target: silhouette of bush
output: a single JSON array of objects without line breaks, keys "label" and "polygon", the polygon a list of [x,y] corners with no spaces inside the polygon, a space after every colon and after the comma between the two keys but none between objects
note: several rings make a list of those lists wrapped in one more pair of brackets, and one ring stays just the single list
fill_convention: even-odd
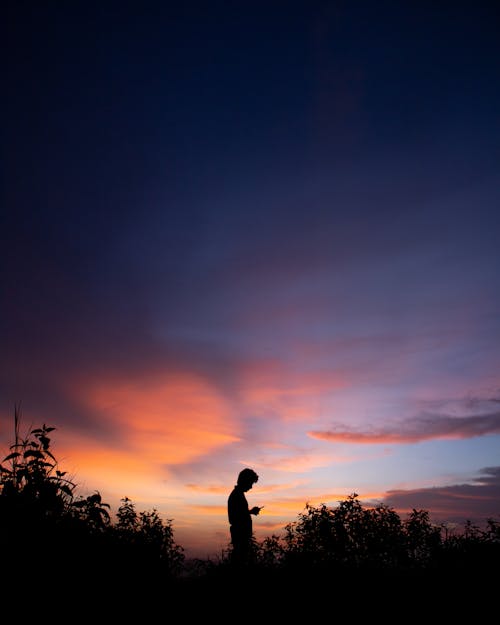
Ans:
[{"label": "silhouette of bush", "polygon": [[[124,496],[113,522],[107,503],[103,502],[99,491],[85,497],[75,497],[76,485],[59,466],[51,450],[51,434],[55,428],[45,425],[31,430],[22,438],[19,433],[20,418],[17,408],[14,415],[14,441],[0,467],[0,545],[4,566],[16,588],[28,582],[57,579],[60,588],[61,576],[72,579],[68,572],[84,575],[85,583],[104,588],[110,578],[121,581],[119,588],[137,589],[141,585],[148,588],[171,581],[174,594],[181,589],[190,592],[194,586],[184,585],[187,576],[199,591],[205,585],[208,594],[224,585],[234,589],[235,584],[243,588],[241,572],[236,576],[231,563],[231,545],[215,560],[190,562],[190,575],[186,575],[184,549],[174,541],[173,519],[162,520],[157,510],[137,512],[132,501]],[[471,583],[471,570],[476,581],[489,582],[488,575],[500,559],[500,520],[489,519],[483,529],[467,521],[463,531],[450,532],[446,526],[437,526],[431,523],[428,511],[413,509],[404,521],[394,510],[384,504],[365,508],[354,493],[334,507],[307,505],[296,521],[285,526],[283,536],[272,535],[260,542],[252,540],[252,557],[242,579],[260,580],[263,593],[282,582],[288,593],[310,585],[317,592],[326,583],[342,580],[344,590],[363,581],[373,585],[373,580],[408,585],[408,580],[428,580],[429,589],[449,578],[456,584],[460,577]],[[182,578],[181,587],[173,583]]]},{"label": "silhouette of bush", "polygon": [[384,504],[373,507],[363,507],[356,493],[339,502],[338,508],[331,508],[323,504],[316,506],[306,504],[304,512],[298,515],[298,520],[285,526],[285,536],[265,540],[258,545],[254,565],[264,568],[270,564],[285,573],[310,572],[342,576],[351,573],[367,573],[366,579],[385,579],[384,575],[390,575],[395,580],[400,573],[411,577],[444,573],[455,577],[459,571],[470,571],[472,566],[481,566],[486,572],[500,556],[500,522],[489,518],[487,528],[483,530],[467,522],[463,532],[447,536],[443,531],[443,527],[431,523],[428,511],[413,509],[406,520],[402,520],[394,510]]},{"label": "silhouette of bush", "polygon": [[10,447],[10,452],[0,465],[0,548],[4,562],[8,564],[13,580],[18,576],[21,580],[28,570],[39,577],[39,582],[61,573],[91,571],[86,576],[88,580],[103,579],[111,574],[131,577],[176,576],[184,560],[183,548],[175,543],[171,518],[164,522],[156,510],[137,513],[131,501],[127,497],[118,511],[116,524],[112,522],[108,504],[103,502],[99,492],[83,497],[75,497],[76,484],[66,477],[66,472],[60,470],[56,459],[52,453],[50,434],[55,428],[44,425],[40,428],[30,429],[24,438],[19,435],[20,417],[17,407],[14,416],[14,442]]},{"label": "silhouette of bush", "polygon": [[133,562],[134,566],[146,564],[161,569],[163,573],[173,576],[177,575],[180,571],[185,558],[182,547],[176,544],[173,530],[172,519],[162,520],[156,509],[149,511],[136,512],[134,504],[128,497],[124,497],[117,513],[117,522],[112,528],[113,537],[118,546],[127,557],[129,564]]},{"label": "silhouette of bush", "polygon": [[289,563],[298,563],[309,566],[380,567],[396,567],[407,563],[406,537],[405,526],[396,512],[384,504],[371,508],[364,508],[357,498],[357,493],[340,502],[338,508],[330,508],[323,504],[316,507],[307,504],[305,512],[299,515],[298,521],[287,525],[284,539],[285,545],[285,561]]}]

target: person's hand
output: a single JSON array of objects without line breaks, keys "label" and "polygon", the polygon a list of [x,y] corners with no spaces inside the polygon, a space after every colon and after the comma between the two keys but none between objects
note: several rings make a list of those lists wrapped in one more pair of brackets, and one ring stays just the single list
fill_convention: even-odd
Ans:
[{"label": "person's hand", "polygon": [[259,514],[261,508],[256,506],[250,510],[250,514],[257,515]]}]

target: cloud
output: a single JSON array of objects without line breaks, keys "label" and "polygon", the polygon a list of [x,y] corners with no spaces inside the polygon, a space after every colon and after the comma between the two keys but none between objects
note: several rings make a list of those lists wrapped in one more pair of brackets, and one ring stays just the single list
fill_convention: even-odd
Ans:
[{"label": "cloud", "polygon": [[476,523],[484,522],[488,518],[498,518],[500,514],[500,466],[481,468],[479,477],[474,478],[470,483],[460,484],[443,487],[437,487],[408,490],[394,490],[388,491],[383,499],[385,504],[401,512],[409,512],[413,509],[423,509],[429,511],[434,522],[451,522],[462,524],[469,520]]},{"label": "cloud", "polygon": [[317,468],[321,468],[326,467],[336,462],[339,462],[339,459],[327,454],[312,453],[308,454],[300,454],[284,457],[274,458],[272,457],[265,459],[264,458],[255,460],[252,464],[257,468],[263,468],[286,472],[299,473],[311,471]]},{"label": "cloud", "polygon": [[224,486],[204,486],[196,484],[190,483],[184,486],[189,490],[197,493],[206,494],[223,495],[227,495],[228,487],[223,485]]},{"label": "cloud", "polygon": [[309,431],[308,435],[313,438],[338,443],[371,444],[404,444],[436,439],[465,439],[500,433],[500,410],[486,414],[478,414],[470,416],[459,416],[425,413],[419,416],[401,423],[376,428],[369,431],[354,430],[340,424],[329,430],[321,431]]},{"label": "cloud", "polygon": [[122,444],[132,453],[140,454],[157,466],[185,463],[204,455],[219,447],[238,441],[237,424],[231,417],[228,405],[215,389],[201,378],[187,375],[170,375],[164,377],[158,376],[152,380],[107,382],[95,384],[85,390],[85,396],[92,407],[100,412],[106,420],[115,424],[116,432],[120,433]]}]

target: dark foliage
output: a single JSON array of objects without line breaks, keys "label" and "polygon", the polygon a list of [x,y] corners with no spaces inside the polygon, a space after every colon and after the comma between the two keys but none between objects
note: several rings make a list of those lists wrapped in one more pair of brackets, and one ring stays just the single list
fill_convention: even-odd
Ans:
[{"label": "dark foliage", "polygon": [[51,449],[51,427],[32,428],[24,438],[19,435],[19,415],[16,409],[14,421],[14,442],[0,467],[0,546],[3,564],[3,591],[9,586],[21,592],[57,588],[60,598],[78,586],[95,595],[113,596],[109,588],[119,589],[116,598],[154,603],[167,599],[172,603],[187,601],[194,596],[213,602],[218,596],[222,602],[228,594],[246,599],[249,587],[271,601],[280,592],[309,601],[324,600],[334,592],[345,600],[359,592],[385,592],[389,588],[410,600],[415,600],[417,591],[428,598],[447,587],[467,591],[480,586],[483,594],[493,578],[490,573],[500,560],[500,520],[488,519],[484,529],[467,522],[462,532],[450,533],[446,527],[432,524],[427,511],[414,509],[404,520],[389,506],[363,507],[355,492],[336,507],[307,505],[296,521],[287,525],[283,536],[272,535],[261,542],[253,541],[251,562],[242,570],[235,570],[231,558],[231,545],[216,560],[202,560],[186,563],[183,548],[175,543],[172,519],[162,520],[157,510],[137,512],[132,501],[124,496],[113,522],[109,509],[98,491],[86,497],[75,497],[75,483],[60,469]]},{"label": "dark foliage", "polygon": [[180,572],[184,558],[183,550],[174,540],[172,520],[162,520],[156,510],[136,513],[133,503],[125,497],[117,515],[117,522],[112,522],[108,503],[103,502],[99,491],[86,497],[75,497],[75,485],[58,466],[57,461],[52,453],[50,434],[55,428],[45,426],[30,430],[24,438],[19,436],[19,415],[16,409],[14,442],[0,467],[0,547],[5,572],[15,588],[45,586],[50,583],[56,587],[71,586],[77,578],[88,587],[97,588],[104,583],[108,589],[110,579],[118,580],[123,584],[137,586],[137,574],[140,570],[140,580],[146,584],[159,577],[163,580],[172,579]]}]

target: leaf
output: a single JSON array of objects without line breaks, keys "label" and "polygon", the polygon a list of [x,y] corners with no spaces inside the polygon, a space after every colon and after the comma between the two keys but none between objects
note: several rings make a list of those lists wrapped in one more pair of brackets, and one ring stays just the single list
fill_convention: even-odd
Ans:
[{"label": "leaf", "polygon": [[50,440],[48,437],[44,436],[40,436],[39,439],[41,443],[44,450],[47,451],[50,445]]},{"label": "leaf", "polygon": [[71,503],[71,504],[73,507],[82,508],[86,506],[87,505],[87,501],[85,500],[78,500]]},{"label": "leaf", "polygon": [[89,503],[96,504],[96,503],[99,504],[101,503],[101,496],[98,492],[92,495],[87,498],[89,502]]},{"label": "leaf", "polygon": [[37,450],[29,450],[25,452],[24,451],[23,457],[25,458],[32,457],[39,458],[43,458],[43,454],[41,451]]},{"label": "leaf", "polygon": [[14,452],[8,455],[8,456],[4,458],[4,462],[20,456],[21,455],[20,452]]},{"label": "leaf", "polygon": [[73,496],[72,489],[66,484],[64,484],[60,486],[60,490],[65,493],[71,497]]}]

